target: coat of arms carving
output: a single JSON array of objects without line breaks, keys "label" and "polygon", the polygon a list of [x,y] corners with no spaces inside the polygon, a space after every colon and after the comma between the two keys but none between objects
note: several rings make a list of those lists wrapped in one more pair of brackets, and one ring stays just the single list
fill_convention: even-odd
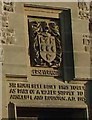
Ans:
[{"label": "coat of arms carving", "polygon": [[29,52],[30,56],[31,66],[36,67],[38,66],[43,67],[53,67],[57,68],[60,67],[62,59],[62,51],[60,35],[59,29],[59,25],[57,21],[49,20],[41,20],[37,19],[39,20],[33,20],[29,21],[29,40],[30,38],[29,43]]}]

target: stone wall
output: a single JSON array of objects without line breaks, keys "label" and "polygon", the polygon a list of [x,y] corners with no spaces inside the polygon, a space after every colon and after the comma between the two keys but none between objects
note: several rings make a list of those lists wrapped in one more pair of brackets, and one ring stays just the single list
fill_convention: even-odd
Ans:
[{"label": "stone wall", "polygon": [[[10,3],[3,2],[2,5],[2,14],[1,12],[2,19],[1,40],[1,44],[3,47],[3,51],[1,48],[1,60],[3,64],[3,72],[2,70],[3,76],[2,75],[3,81],[2,83],[3,87],[3,104],[2,102],[3,110],[3,117],[6,118],[8,117],[8,106],[10,102],[15,104],[15,108],[16,106],[33,107],[55,107],[76,108],[88,108],[89,104],[89,98],[90,98],[88,81],[91,81],[91,70],[90,72],[91,64],[91,59],[90,50],[91,42],[90,38],[91,38],[89,31],[89,3],[50,3],[32,3],[20,3],[22,2],[18,3],[8,2]],[[28,16],[38,16],[36,17],[46,16],[46,19],[51,17],[52,18],[59,19],[58,15],[62,10],[63,9],[71,9],[72,34],[73,46],[74,63],[74,67],[75,77],[69,81],[65,80],[64,82],[62,78],[63,77],[59,78],[45,75],[41,76],[34,75],[31,71],[36,69],[40,71],[39,67],[32,67],[30,64],[29,45],[28,24]],[[54,70],[51,68],[44,68],[44,67],[40,70],[50,70]],[[54,100],[48,100],[50,99],[46,95],[48,96],[49,93],[50,98],[51,99],[53,98]],[[58,92],[58,96],[59,94],[58,100],[56,100],[58,98],[54,96],[56,96]],[[43,91],[45,90],[44,96],[41,92]],[[59,96],[63,96],[65,98],[63,98]],[[26,7],[27,4],[30,6]],[[63,102],[61,100],[62,98]],[[50,7],[45,7],[48,6]],[[63,95],[60,94],[62,93]]]}]

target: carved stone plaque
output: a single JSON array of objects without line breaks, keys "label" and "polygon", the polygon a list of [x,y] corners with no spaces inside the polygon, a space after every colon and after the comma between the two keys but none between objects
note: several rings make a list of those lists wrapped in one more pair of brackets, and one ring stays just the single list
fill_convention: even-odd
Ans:
[{"label": "carved stone plaque", "polygon": [[46,67],[59,68],[61,64],[62,58],[62,51],[60,35],[59,30],[59,21],[57,20],[44,19],[38,18],[38,19],[33,18],[31,19],[30,17],[29,22],[29,50],[31,65],[31,66],[35,67],[39,66],[40,67]]}]

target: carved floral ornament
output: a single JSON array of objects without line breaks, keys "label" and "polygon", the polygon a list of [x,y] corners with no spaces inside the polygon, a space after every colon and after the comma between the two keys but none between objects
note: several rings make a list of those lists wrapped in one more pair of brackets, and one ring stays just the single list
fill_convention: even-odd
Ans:
[{"label": "carved floral ornament", "polygon": [[8,21],[9,17],[8,13],[4,12],[3,11],[2,18],[2,26],[4,27],[8,27],[9,25],[9,19]]},{"label": "carved floral ornament", "polygon": [[16,40],[15,38],[15,34],[14,29],[10,28],[2,28],[2,40],[1,41],[4,45],[4,43],[7,44],[14,44]]},{"label": "carved floral ornament", "polygon": [[15,37],[15,30],[14,29],[9,27],[9,13],[10,15],[13,11],[14,13],[14,2],[3,1],[2,7],[3,5],[2,16],[2,26],[0,31],[0,35],[1,37],[0,42],[3,44],[14,44],[16,40]]},{"label": "carved floral ornament", "polygon": [[78,14],[80,19],[89,19],[90,17],[90,11],[89,2],[83,2],[85,1],[81,2],[79,0],[78,5]]},{"label": "carved floral ornament", "polygon": [[[62,51],[61,47],[61,43],[59,31],[59,28],[56,22],[54,21],[48,21],[50,22],[44,21],[34,21],[30,22],[30,33],[32,30],[32,34],[31,35],[33,36],[30,36],[32,40],[33,44],[33,47],[29,46],[31,47],[30,50],[32,58],[33,58],[32,63],[33,66],[42,66],[47,67],[45,66],[51,67],[49,66],[54,67],[59,67],[61,62]],[[33,52],[31,52],[32,49]],[[31,46],[31,43],[30,44]]]},{"label": "carved floral ornament", "polygon": [[10,12],[14,12],[14,2],[10,2],[6,1],[8,2],[4,1],[3,4],[3,9],[6,11]]},{"label": "carved floral ornament", "polygon": [[91,48],[91,43],[92,45],[91,41],[92,37],[91,35],[83,34],[83,43],[84,51],[86,52],[90,52]]}]

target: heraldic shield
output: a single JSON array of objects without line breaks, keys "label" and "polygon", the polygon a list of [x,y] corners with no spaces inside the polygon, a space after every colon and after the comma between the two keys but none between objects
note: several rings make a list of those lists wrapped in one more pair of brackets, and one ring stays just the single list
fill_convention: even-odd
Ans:
[{"label": "heraldic shield", "polygon": [[40,52],[40,56],[47,62],[49,63],[53,61],[56,57],[56,48],[55,37],[50,35],[51,34],[46,33],[49,35],[46,36],[42,35],[38,35],[39,45]]}]

